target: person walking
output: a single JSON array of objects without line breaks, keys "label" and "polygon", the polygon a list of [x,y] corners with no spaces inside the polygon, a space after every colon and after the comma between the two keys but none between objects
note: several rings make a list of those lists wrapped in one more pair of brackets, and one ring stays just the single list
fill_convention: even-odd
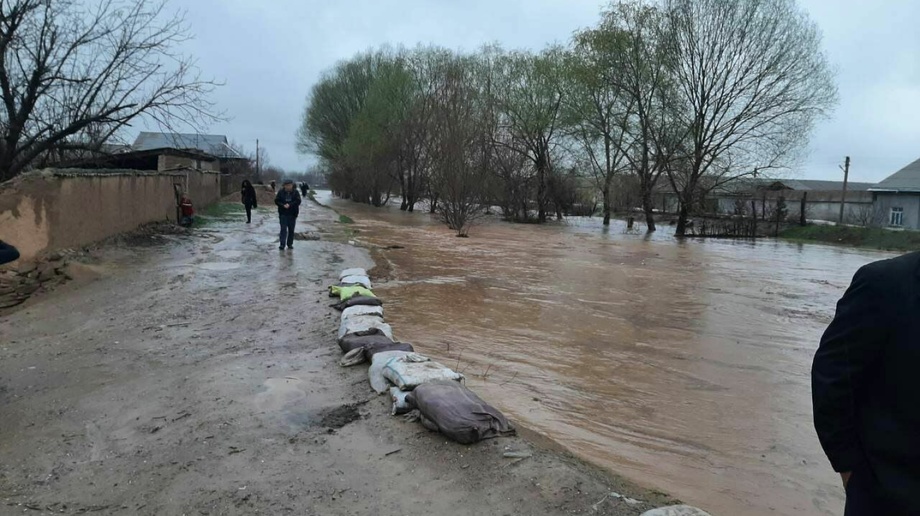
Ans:
[{"label": "person walking", "polygon": [[249,180],[245,180],[242,182],[241,193],[241,200],[243,205],[245,206],[247,218],[247,224],[251,223],[252,213],[252,209],[257,207],[257,197],[255,189]]},{"label": "person walking", "polygon": [[288,179],[283,182],[282,188],[278,192],[275,198],[275,203],[278,207],[280,226],[280,240],[279,249],[284,250],[286,245],[287,249],[293,249],[293,244],[296,221],[301,203],[301,198],[300,194],[295,187],[293,180]]},{"label": "person walking", "polygon": [[1,240],[0,241],[0,265],[12,262],[19,259],[20,255],[19,251],[13,246]]},{"label": "person walking", "polygon": [[306,198],[309,191],[309,187],[307,183],[305,182],[301,182],[299,186],[300,186],[302,197]]},{"label": "person walking", "polygon": [[901,257],[872,263],[860,269],[837,306],[835,317],[822,337],[812,368],[812,389],[815,427],[822,446],[834,470],[840,473],[846,494],[845,516],[878,515],[895,516],[920,514],[920,420],[920,383],[917,379],[920,368],[920,253],[912,253]]}]

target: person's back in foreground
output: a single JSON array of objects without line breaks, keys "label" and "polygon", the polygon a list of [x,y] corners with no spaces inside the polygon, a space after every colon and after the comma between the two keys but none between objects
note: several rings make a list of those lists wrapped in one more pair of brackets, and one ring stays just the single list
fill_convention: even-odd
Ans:
[{"label": "person's back in foreground", "polygon": [[279,244],[279,249],[284,250],[286,245],[288,249],[293,249],[293,244],[296,221],[301,203],[301,197],[292,180],[285,180],[282,187],[278,192],[275,199],[275,203],[278,207],[280,227]]},{"label": "person's back in foreground", "polygon": [[15,247],[0,240],[0,265],[12,262],[19,259],[20,255],[19,251]]},{"label": "person's back in foreground", "polygon": [[815,426],[822,445],[835,471],[841,473],[847,494],[846,515],[920,515],[920,365],[920,252],[908,255],[867,265],[857,272],[850,287],[838,304],[835,318],[825,332],[814,360],[812,375]]}]

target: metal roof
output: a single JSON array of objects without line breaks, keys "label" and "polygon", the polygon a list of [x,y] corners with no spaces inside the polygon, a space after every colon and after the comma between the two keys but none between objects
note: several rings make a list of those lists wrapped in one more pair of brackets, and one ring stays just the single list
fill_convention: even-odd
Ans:
[{"label": "metal roof", "polygon": [[920,192],[920,158],[904,167],[879,183],[872,188],[873,191],[904,192]]},{"label": "metal roof", "polygon": [[229,144],[226,135],[212,135],[173,133],[140,132],[132,147],[136,151],[141,151],[167,148],[187,150],[192,149],[220,158],[237,158],[241,157]]}]

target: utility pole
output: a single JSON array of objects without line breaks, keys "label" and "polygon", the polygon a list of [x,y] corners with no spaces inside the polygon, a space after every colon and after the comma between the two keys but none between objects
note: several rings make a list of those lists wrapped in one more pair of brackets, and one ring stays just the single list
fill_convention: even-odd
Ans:
[{"label": "utility pole", "polygon": [[845,165],[841,167],[844,171],[845,176],[844,177],[843,187],[839,218],[839,224],[843,225],[844,221],[844,214],[846,199],[848,184],[848,176],[850,164],[850,157],[846,155],[845,160]]},{"label": "utility pole", "polygon": [[259,181],[261,180],[260,165],[260,152],[259,141],[257,138],[256,143],[256,166],[255,164],[256,172],[256,180]]}]

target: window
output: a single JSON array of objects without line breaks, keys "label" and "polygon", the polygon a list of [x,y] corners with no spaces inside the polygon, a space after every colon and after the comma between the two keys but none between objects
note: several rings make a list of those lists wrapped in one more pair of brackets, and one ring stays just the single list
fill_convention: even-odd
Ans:
[{"label": "window", "polygon": [[892,226],[896,226],[898,227],[903,226],[903,207],[892,207],[890,213],[890,219],[889,224]]}]

